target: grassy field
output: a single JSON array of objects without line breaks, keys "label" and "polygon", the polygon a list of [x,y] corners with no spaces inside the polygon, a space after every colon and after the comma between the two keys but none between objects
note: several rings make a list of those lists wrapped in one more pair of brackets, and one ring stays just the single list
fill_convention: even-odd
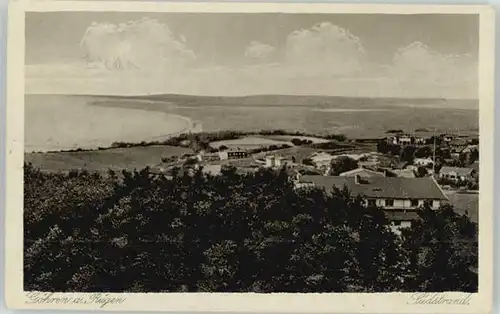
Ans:
[{"label": "grassy field", "polygon": [[272,146],[270,145],[275,145],[279,146],[285,144],[292,146],[294,145],[286,140],[276,140],[268,137],[261,136],[263,137],[257,136],[250,136],[248,137],[244,137],[239,139],[229,140],[217,141],[210,143],[210,147],[218,148],[223,145],[229,148],[235,148],[239,147],[240,148],[251,149]]},{"label": "grassy field", "polygon": [[256,158],[263,158],[267,155],[271,154],[275,154],[286,158],[290,158],[295,157],[297,163],[301,163],[303,159],[308,158],[317,150],[309,147],[303,146],[296,146],[294,147],[287,148],[285,149],[281,149],[274,152],[270,152],[260,153],[255,155]]},{"label": "grassy field", "polygon": [[136,169],[141,169],[147,166],[153,166],[161,163],[161,157],[180,156],[186,153],[192,153],[192,149],[172,146],[150,146],[146,147],[141,147],[121,148],[102,150],[75,152],[34,153],[29,153],[25,154],[25,161],[31,163],[36,167],[49,171],[68,171],[72,169],[85,169],[91,171],[106,171],[110,169],[116,170],[127,169],[131,170]]}]

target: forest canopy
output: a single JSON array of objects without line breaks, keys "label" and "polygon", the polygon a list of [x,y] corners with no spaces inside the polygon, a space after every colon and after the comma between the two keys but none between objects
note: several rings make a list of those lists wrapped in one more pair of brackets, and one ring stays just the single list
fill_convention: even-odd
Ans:
[{"label": "forest canopy", "polygon": [[365,206],[362,197],[352,198],[348,191],[335,189],[331,194],[319,189],[295,190],[285,171],[262,170],[255,173],[239,174],[233,169],[224,169],[220,176],[203,175],[200,169],[192,175],[174,173],[173,178],[152,174],[148,169],[103,175],[78,171],[67,173],[42,173],[27,163],[24,174],[24,290],[68,292],[361,292],[419,291],[428,292],[453,291],[477,292],[477,225],[457,213],[448,204],[437,211],[422,207],[419,219],[399,237],[389,230],[387,219],[380,208]]}]

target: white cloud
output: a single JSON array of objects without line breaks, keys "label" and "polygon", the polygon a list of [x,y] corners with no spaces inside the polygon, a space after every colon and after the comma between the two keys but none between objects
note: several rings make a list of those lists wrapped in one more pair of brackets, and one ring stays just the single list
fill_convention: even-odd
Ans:
[{"label": "white cloud", "polygon": [[274,53],[276,49],[273,46],[259,42],[255,41],[252,41],[246,48],[244,54],[246,58],[262,60],[268,60]]},{"label": "white cloud", "polygon": [[86,59],[88,63],[103,66],[108,69],[127,69],[156,70],[161,71],[179,67],[195,60],[195,54],[185,46],[186,39],[182,37],[178,40],[167,26],[153,19],[144,18],[142,19],[119,24],[99,23],[94,23],[88,28],[81,41],[81,46],[86,54]]},{"label": "white cloud", "polygon": [[472,56],[466,54],[462,55],[450,55],[442,54],[433,50],[424,44],[419,42],[415,42],[411,44],[401,48],[395,53],[392,66],[389,71],[390,76],[398,81],[400,87],[406,90],[414,90],[424,95],[427,92],[432,95],[437,95],[442,94],[444,98],[448,95],[455,95],[455,97],[477,97],[478,79],[478,65]]},{"label": "white cloud", "polygon": [[[477,98],[477,62],[469,55],[443,55],[420,43],[414,43],[395,51],[392,64],[382,65],[370,62],[368,55],[359,39],[348,31],[329,23],[321,23],[309,29],[292,32],[286,39],[284,58],[281,62],[276,62],[277,49],[264,43],[251,42],[246,48],[244,57],[255,61],[254,65],[237,68],[219,66],[201,67],[183,66],[195,60],[194,53],[185,46],[186,40],[182,35],[178,41],[168,27],[153,20],[145,19],[120,25],[93,24],[82,41],[82,46],[88,53],[88,63],[78,63],[66,65],[32,65],[26,67],[26,89],[28,93],[67,93],[132,95],[154,93],[176,93],[210,95],[283,94],[316,94],[358,97],[412,97]],[[109,71],[117,64],[132,71]]]},{"label": "white cloud", "polygon": [[305,69],[309,68],[315,71],[322,68],[332,75],[347,75],[357,72],[361,70],[365,61],[366,53],[359,39],[347,30],[327,22],[323,22],[314,26],[310,29],[293,31],[287,38],[286,43],[286,63],[293,66]]}]

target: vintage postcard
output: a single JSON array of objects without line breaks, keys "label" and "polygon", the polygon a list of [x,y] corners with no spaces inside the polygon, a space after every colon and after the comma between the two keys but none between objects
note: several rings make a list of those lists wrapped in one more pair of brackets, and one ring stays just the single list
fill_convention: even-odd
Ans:
[{"label": "vintage postcard", "polygon": [[9,5],[7,134],[6,293],[9,307],[28,309],[91,309],[115,311],[209,311],[281,313],[488,313],[492,307],[493,239],[494,11],[488,6],[471,6],[221,3],[14,1]]}]

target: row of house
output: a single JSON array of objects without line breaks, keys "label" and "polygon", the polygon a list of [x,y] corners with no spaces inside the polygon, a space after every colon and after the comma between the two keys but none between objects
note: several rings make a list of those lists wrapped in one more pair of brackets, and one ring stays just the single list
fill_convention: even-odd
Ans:
[{"label": "row of house", "polygon": [[247,158],[249,155],[248,151],[247,151],[243,149],[229,149],[227,150],[221,151],[213,153],[202,152],[197,155],[196,158],[200,161],[215,161],[232,159],[236,159]]},{"label": "row of house", "polygon": [[[429,135],[425,136],[421,136],[404,133],[398,133],[393,135],[386,138],[387,143],[395,145],[423,145],[427,143],[427,138],[431,138]],[[456,135],[448,134],[441,134],[437,136],[444,144],[450,146],[454,146],[461,145],[459,146],[468,145],[473,142],[473,138]]]},{"label": "row of house", "polygon": [[426,139],[424,137],[412,136],[408,134],[397,134],[387,137],[386,139],[389,144],[396,145],[403,145],[401,146],[408,145],[423,145],[426,143]]}]

